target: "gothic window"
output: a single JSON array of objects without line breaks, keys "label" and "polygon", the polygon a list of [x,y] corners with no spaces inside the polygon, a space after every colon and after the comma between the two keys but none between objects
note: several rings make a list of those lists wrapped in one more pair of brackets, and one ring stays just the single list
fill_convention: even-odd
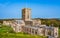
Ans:
[{"label": "gothic window", "polygon": [[29,19],[29,15],[28,13],[28,17]]},{"label": "gothic window", "polygon": [[29,18],[29,14],[28,12],[27,18]]},{"label": "gothic window", "polygon": [[51,35],[51,32],[52,31],[48,30],[48,35]]}]

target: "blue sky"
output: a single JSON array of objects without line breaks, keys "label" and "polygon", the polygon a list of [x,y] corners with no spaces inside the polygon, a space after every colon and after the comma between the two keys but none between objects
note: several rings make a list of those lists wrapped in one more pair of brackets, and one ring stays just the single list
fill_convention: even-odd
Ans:
[{"label": "blue sky", "polygon": [[34,18],[60,18],[60,0],[0,0],[0,19],[11,18],[22,18],[21,15],[22,15],[22,11],[20,11],[24,8],[31,8],[31,17]]}]

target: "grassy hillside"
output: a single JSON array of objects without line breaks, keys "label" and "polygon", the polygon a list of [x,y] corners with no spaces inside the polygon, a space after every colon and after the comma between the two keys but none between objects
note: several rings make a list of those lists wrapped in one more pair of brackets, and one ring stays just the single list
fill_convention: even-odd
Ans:
[{"label": "grassy hillside", "polygon": [[41,36],[33,35],[25,34],[21,32],[22,33],[15,33],[10,26],[6,26],[2,25],[2,27],[0,24],[0,38],[47,38],[45,36]]}]

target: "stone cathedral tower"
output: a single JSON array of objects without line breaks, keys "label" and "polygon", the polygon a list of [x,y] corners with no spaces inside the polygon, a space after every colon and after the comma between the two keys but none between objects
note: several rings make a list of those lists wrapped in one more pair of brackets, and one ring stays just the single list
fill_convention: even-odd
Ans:
[{"label": "stone cathedral tower", "polygon": [[30,21],[31,19],[31,9],[27,8],[23,8],[25,9],[22,9],[22,20],[26,21]]}]

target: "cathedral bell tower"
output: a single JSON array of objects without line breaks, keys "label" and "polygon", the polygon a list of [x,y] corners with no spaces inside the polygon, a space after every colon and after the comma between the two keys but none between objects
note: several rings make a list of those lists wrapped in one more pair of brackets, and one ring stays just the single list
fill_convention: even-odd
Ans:
[{"label": "cathedral bell tower", "polygon": [[27,8],[23,8],[25,9],[22,9],[22,20],[26,21],[30,21],[31,19],[31,9]]}]

